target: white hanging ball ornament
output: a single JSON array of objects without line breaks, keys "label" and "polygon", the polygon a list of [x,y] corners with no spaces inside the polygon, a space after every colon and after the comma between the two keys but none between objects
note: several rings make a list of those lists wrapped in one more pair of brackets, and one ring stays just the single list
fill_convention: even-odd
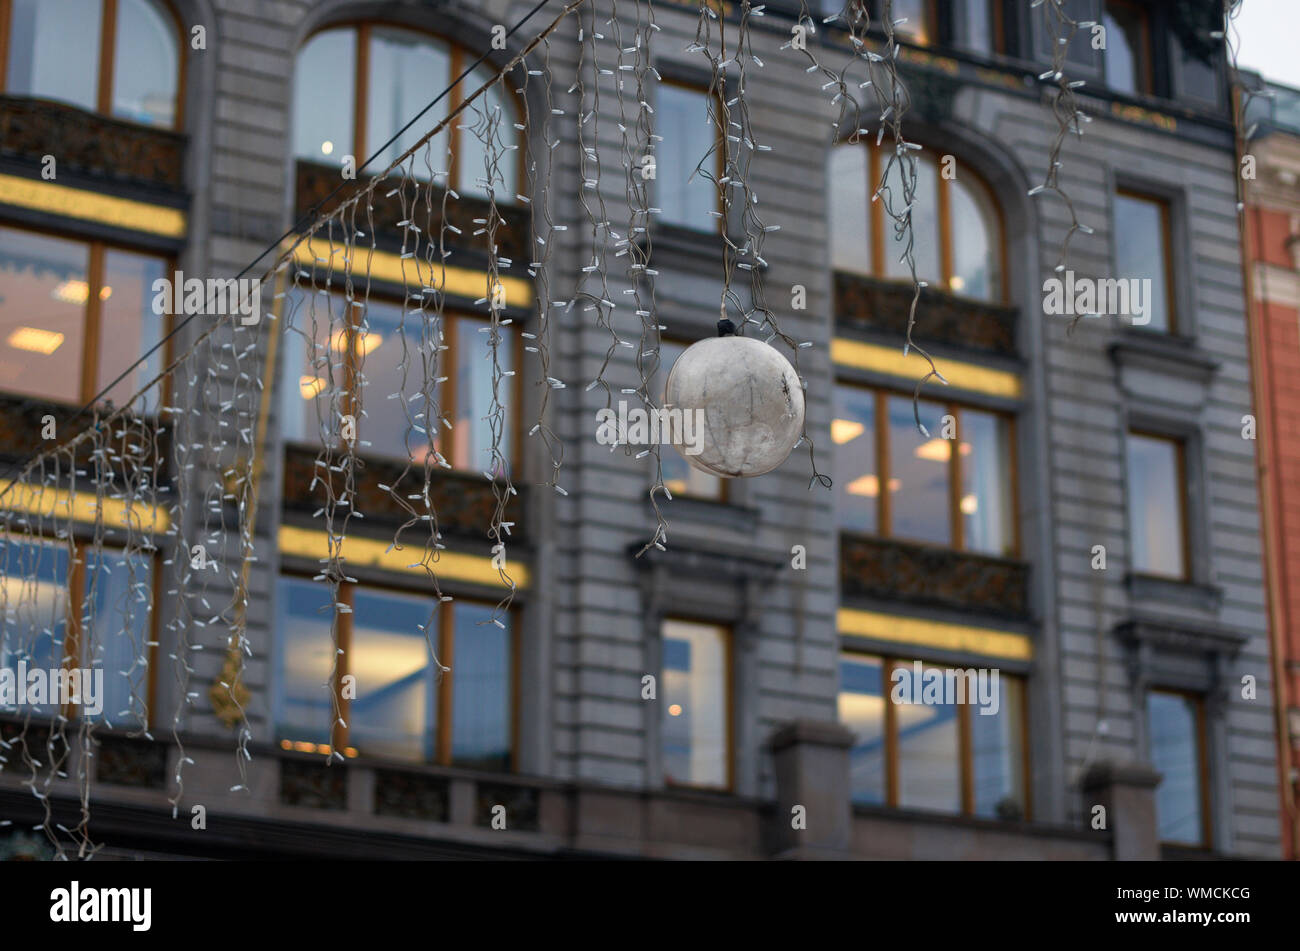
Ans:
[{"label": "white hanging ball ornament", "polygon": [[[665,390],[666,408],[683,410],[683,425],[670,428],[674,446],[693,468],[720,477],[753,477],[767,473],[782,464],[802,437],[805,414],[805,397],[800,381],[789,361],[771,345],[750,338],[724,335],[696,342],[682,353],[670,371]],[[727,334],[731,321],[721,321],[720,334]]]}]

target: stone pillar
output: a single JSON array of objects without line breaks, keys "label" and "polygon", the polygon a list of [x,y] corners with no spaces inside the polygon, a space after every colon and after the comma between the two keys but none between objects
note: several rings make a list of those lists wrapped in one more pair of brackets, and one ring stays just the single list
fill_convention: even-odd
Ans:
[{"label": "stone pillar", "polygon": [[1161,856],[1156,814],[1155,790],[1163,776],[1146,763],[1102,761],[1092,765],[1081,781],[1085,810],[1085,821],[1091,826],[1094,806],[1101,805],[1106,809],[1106,828],[1111,832],[1113,857],[1117,860],[1158,860]]},{"label": "stone pillar", "polygon": [[[777,796],[776,812],[769,830],[769,845],[776,859],[846,858],[852,846],[852,824],[849,751],[853,741],[853,734],[840,723],[833,721],[796,720],[782,726],[770,737],[769,748],[773,754]],[[795,828],[795,806],[802,807],[801,828]]]}]

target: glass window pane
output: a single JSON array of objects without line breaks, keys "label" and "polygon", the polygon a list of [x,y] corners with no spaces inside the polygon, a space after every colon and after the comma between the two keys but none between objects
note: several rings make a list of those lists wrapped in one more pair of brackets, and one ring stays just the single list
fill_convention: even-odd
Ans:
[{"label": "glass window pane", "polygon": [[1152,691],[1147,696],[1147,710],[1151,763],[1163,778],[1156,791],[1156,808],[1159,836],[1162,841],[1200,845],[1203,841],[1201,774],[1201,761],[1197,703],[1191,698],[1175,694]]},{"label": "glass window pane", "polygon": [[340,396],[345,385],[343,319],[341,301],[334,296],[292,290],[282,300],[283,316],[288,328],[282,335],[284,379],[280,389],[280,423],[284,438],[289,441],[316,444],[334,440],[338,431],[337,417],[341,411]]},{"label": "glass window pane", "polygon": [[276,738],[297,742],[325,745],[330,742],[330,726],[333,720],[333,705],[330,679],[334,661],[334,641],[331,635],[332,613],[330,588],[327,584],[289,577],[278,579],[275,629],[276,643],[274,710]]},{"label": "glass window pane", "polygon": [[870,275],[873,269],[869,217],[871,209],[869,179],[869,147],[864,144],[847,144],[833,148],[830,155],[828,189],[829,234],[832,268],[838,271]]},{"label": "glass window pane", "polygon": [[948,288],[952,293],[982,300],[995,301],[1001,298],[1000,258],[1001,254],[1000,235],[997,222],[997,214],[984,189],[958,178],[950,188],[953,271]]},{"label": "glass window pane", "polygon": [[1106,33],[1106,47],[1104,53],[1105,72],[1107,85],[1115,91],[1132,94],[1142,91],[1145,85],[1144,19],[1141,11],[1126,3],[1107,2],[1103,16],[1103,23]]},{"label": "glass window pane", "polygon": [[[678,450],[669,445],[661,445],[660,450],[664,486],[675,496],[679,495],[708,499],[722,499],[724,492],[722,479],[699,470],[691,466]],[[660,401],[664,398],[664,391],[671,368],[686,349],[685,345],[661,340],[659,376],[660,382],[659,391]]]},{"label": "glass window pane", "polygon": [[[100,392],[137,360],[161,341],[165,333],[166,315],[155,312],[153,283],[166,276],[165,263],[157,258],[111,249],[105,251],[103,284],[99,291],[101,313],[98,352],[96,393]],[[107,398],[119,407],[136,392],[138,387],[155,378],[163,370],[165,350],[160,347],[107,394]],[[144,410],[154,412],[161,401],[160,387],[155,387],[144,397]]]},{"label": "glass window pane", "polygon": [[0,227],[0,385],[11,392],[68,403],[78,403],[81,399],[82,357],[84,318],[89,289],[87,282],[89,248],[81,243]]},{"label": "glass window pane", "polygon": [[[460,130],[457,190],[462,194],[486,196],[489,171],[486,165],[486,148],[476,130],[488,135],[490,119],[495,126],[495,141],[497,145],[497,162],[491,172],[491,181],[497,203],[512,203],[518,190],[518,170],[520,162],[520,149],[510,150],[509,146],[518,144],[520,133],[513,127],[518,118],[508,93],[500,82],[493,86],[461,115],[459,124],[466,127]],[[464,92],[472,93],[490,79],[493,73],[485,67],[478,67],[465,82]]]},{"label": "glass window pane", "polygon": [[921,422],[931,436],[925,438],[916,427],[913,402],[910,397],[890,396],[888,400],[889,434],[889,480],[887,489],[890,493],[892,520],[891,533],[894,537],[942,545],[951,545],[950,459],[954,440],[941,438],[942,417],[947,410],[940,404],[923,401],[919,404]]},{"label": "glass window pane", "polygon": [[1173,328],[1168,282],[1167,207],[1164,203],[1157,200],[1118,193],[1115,197],[1115,251],[1119,278],[1150,280],[1149,322],[1144,325],[1152,330],[1170,332]]},{"label": "glass window pane", "polygon": [[425,628],[436,632],[436,617],[431,620],[436,602],[434,598],[357,587],[353,589],[352,645],[348,658],[348,671],[356,677],[356,698],[350,702],[349,741],[359,754],[417,761],[431,761],[435,755],[436,689],[435,670]]},{"label": "glass window pane", "polygon": [[513,741],[513,683],[511,618],[507,616],[501,619],[505,630],[492,623],[493,606],[457,600],[453,604],[454,644],[448,683],[452,692],[452,762],[456,765],[486,769],[509,769],[511,764]]},{"label": "glass window pane", "polygon": [[116,116],[149,125],[171,128],[175,121],[177,84],[179,72],[176,27],[169,15],[149,0],[118,0],[118,20],[114,41],[112,112]]},{"label": "glass window pane", "polygon": [[876,458],[875,397],[874,391],[837,384],[834,393],[834,411],[831,426],[831,438],[834,445],[833,480],[836,492],[836,509],[837,525],[841,530],[868,533],[877,532],[878,503],[880,488]]},{"label": "glass window pane", "polygon": [[[421,337],[425,319],[417,311],[404,316],[400,306],[372,298],[364,313],[364,333],[357,333],[354,344],[360,383],[362,414],[358,427],[359,445],[363,453],[391,457],[405,457],[409,451],[423,456],[427,446],[425,419],[426,407],[421,399],[408,399],[421,391],[424,372]],[[347,342],[339,340],[340,352]]]},{"label": "glass window pane", "polygon": [[[356,64],[356,30],[345,28],[318,33],[306,42],[297,54],[294,83],[294,153],[297,158],[335,165],[354,150],[353,130]],[[356,156],[359,167],[367,156]]]},{"label": "glass window pane", "polygon": [[921,45],[929,44],[933,36],[933,28],[929,21],[928,8],[928,0],[894,0],[892,11],[895,22],[906,18],[906,23],[898,24],[895,28],[899,35]]},{"label": "glass window pane", "polygon": [[719,219],[710,213],[718,210],[716,185],[704,178],[704,172],[716,178],[717,153],[709,153],[715,144],[716,128],[709,114],[706,92],[702,91],[664,83],[657,90],[656,134],[662,137],[656,148],[655,206],[661,209],[661,218],[665,223],[705,231],[717,231]]},{"label": "glass window pane", "polygon": [[959,46],[967,50],[984,54],[992,54],[996,52],[995,27],[992,5],[997,0],[952,0],[955,30]]},{"label": "glass window pane", "polygon": [[1013,547],[1011,483],[1011,454],[1005,421],[995,414],[962,408],[960,415],[959,448],[962,472],[962,496],[960,502],[964,528],[964,544],[968,550],[999,556],[1012,554]]},{"label": "glass window pane", "polygon": [[880,658],[854,654],[843,654],[841,660],[841,683],[838,701],[839,719],[855,734],[850,756],[851,796],[854,803],[883,804],[886,797],[885,695],[883,689],[883,663]]},{"label": "glass window pane", "polygon": [[[0,667],[16,672],[20,661],[29,670],[58,668],[63,664],[68,600],[68,549],[65,543],[25,543],[0,539],[0,630]],[[57,712],[57,703],[29,704],[1,709],[18,709],[38,715],[50,715]]]},{"label": "glass window pane", "polygon": [[[927,281],[936,286],[940,285],[940,240],[938,206],[938,178],[934,164],[928,157],[920,157],[915,161],[916,179],[912,213],[912,250],[918,279]],[[886,214],[884,218],[886,276],[892,279],[910,280],[911,272],[903,256],[908,245],[895,234],[893,220]],[[888,173],[886,183],[890,190],[890,201],[895,213],[900,212],[907,204],[905,197],[905,177],[906,163],[896,161]]]},{"label": "glass window pane", "polygon": [[91,667],[103,670],[102,720],[110,726],[122,728],[146,728],[149,684],[149,641],[152,635],[151,620],[153,593],[152,559],[144,554],[108,550],[96,555],[91,549],[88,553],[83,610],[88,619],[89,640],[86,649],[86,661]]},{"label": "glass window pane", "polygon": [[1183,510],[1182,503],[1184,488],[1180,480],[1179,447],[1175,441],[1130,433],[1127,442],[1127,461],[1129,496],[1129,517],[1132,569],[1137,572],[1182,578],[1185,574]]},{"label": "glass window pane", "polygon": [[[459,316],[456,320],[456,396],[453,438],[454,454],[450,461],[454,467],[479,472],[486,472],[492,469],[493,421],[491,416],[494,388],[488,321]],[[502,421],[500,451],[507,461],[512,455],[512,416],[514,377],[503,377],[497,385],[498,398],[507,408]],[[507,328],[502,328],[498,357],[503,372],[513,368],[514,334]],[[504,473],[494,472],[495,477]]]},{"label": "glass window pane", "polygon": [[[445,45],[425,35],[407,30],[376,26],[371,29],[366,124],[366,157],[358,156],[358,164],[377,151],[424,108],[432,98],[450,83],[450,54]],[[371,168],[380,171],[423,137],[424,133],[446,115],[445,99],[444,104],[434,108],[383,152]],[[432,140],[430,159],[435,169],[440,169],[439,158],[446,150],[445,130]],[[422,166],[422,159],[417,157],[417,167]],[[462,132],[462,142],[468,133]]]},{"label": "glass window pane", "polygon": [[995,713],[985,713],[986,707],[976,704],[970,708],[975,815],[989,818],[1020,819],[1026,815],[1024,730],[1025,726],[1024,683],[1018,678],[1000,675],[998,679],[998,701]]},{"label": "glass window pane", "polygon": [[895,703],[898,737],[899,807],[961,812],[961,763],[959,751],[959,713],[957,704],[919,702],[923,700],[944,700],[943,690],[928,698],[924,691],[927,676],[943,678],[943,669],[923,664],[919,678],[912,662],[898,661],[891,673],[891,697],[911,699],[910,703]]},{"label": "glass window pane", "polygon": [[62,101],[89,110],[96,109],[102,0],[12,0],[5,93]]},{"label": "glass window pane", "polygon": [[663,668],[662,731],[664,776],[667,782],[699,786],[725,787],[729,780],[727,631],[719,626],[666,619],[663,625]]}]

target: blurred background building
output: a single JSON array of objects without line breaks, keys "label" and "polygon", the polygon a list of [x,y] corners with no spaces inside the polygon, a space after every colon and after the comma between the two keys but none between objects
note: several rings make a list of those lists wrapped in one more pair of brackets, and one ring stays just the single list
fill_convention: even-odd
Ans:
[{"label": "blurred background building", "polygon": [[[447,471],[436,482],[447,605],[430,635],[451,672],[438,677],[421,630],[432,596],[408,553],[386,551],[406,513],[386,492],[413,454],[405,419],[376,399],[361,423],[364,461],[335,644],[327,588],[313,579],[326,548],[315,475],[320,433],[311,333],[292,333],[259,354],[274,394],[264,443],[245,682],[254,741],[240,792],[231,709],[221,699],[224,629],[195,629],[198,708],[186,719],[183,755],[169,735],[178,600],[161,583],[140,631],[157,642],[142,690],[156,739],[109,719],[96,730],[92,829],[109,854],[211,857],[1138,858],[1282,855],[1278,744],[1255,451],[1241,420],[1254,411],[1228,86],[1211,4],[1080,0],[1071,11],[1106,27],[1104,51],[1083,30],[1067,54],[1090,125],[1066,143],[1060,182],[1092,232],[1073,239],[1069,266],[1080,279],[1149,279],[1150,321],[1045,316],[1042,301],[1071,218],[1059,199],[1028,195],[1048,171],[1057,126],[1038,76],[1050,65],[1050,38],[1024,2],[895,0],[906,41],[899,68],[911,96],[905,134],[922,144],[915,252],[925,289],[915,331],[951,384],[926,386],[918,410],[933,439],[917,433],[911,396],[925,361],[901,353],[912,290],[873,187],[883,170],[882,150],[829,135],[838,110],[791,41],[799,5],[773,0],[751,28],[763,67],[746,73],[750,118],[769,146],[751,168],[766,221],[767,298],[801,351],[816,458],[835,486],[810,490],[807,453],[752,482],[704,478],[666,449],[668,549],[634,557],[653,530],[646,460],[595,443],[599,394],[585,392],[610,343],[580,307],[553,309],[551,423],[565,442],[562,496],[546,488],[551,459],[528,433],[537,411],[539,366],[518,335],[535,328],[530,195],[503,204],[508,306],[520,383],[510,415],[519,592],[507,626],[483,625],[500,593],[485,530],[494,503],[483,454],[491,385],[484,381],[482,197],[475,140],[453,127],[430,215],[457,223],[450,261],[468,277],[448,290]],[[516,23],[531,3],[253,0],[0,0],[0,452],[15,460],[41,448],[40,419],[91,398],[168,330],[150,307],[152,280],[172,274],[232,276],[335,188],[342,159],[374,151],[482,52],[503,65],[551,12],[491,52],[493,25]],[[665,369],[688,344],[714,332],[724,259],[715,192],[689,173],[709,148],[707,59],[690,51],[700,13],[694,5],[657,0],[652,45],[656,126],[653,249]],[[574,20],[546,48],[555,83],[496,95],[524,156],[544,114],[562,143],[544,169],[554,220],[549,296],[561,300],[594,254],[577,139],[579,41]],[[376,201],[367,336],[334,343],[345,371],[364,359],[372,393],[402,391],[401,207]],[[894,703],[889,687],[914,665],[998,670],[1000,709]],[[1276,333],[1295,333],[1291,192],[1260,215]],[[599,187],[612,222],[629,219],[614,74],[590,73],[605,112],[588,134],[607,171]],[[0,773],[0,816],[27,830],[44,812],[12,765]],[[77,559],[48,558],[41,578],[94,622]],[[11,765],[42,748],[41,720],[11,711],[2,728]],[[358,687],[339,724],[324,690],[337,649]],[[852,50],[832,22],[807,39],[819,58],[841,66]],[[167,802],[179,756],[189,757],[179,817]],[[500,194],[532,188],[523,165],[501,170]],[[32,563],[30,543],[6,538],[6,566]],[[386,165],[435,122],[435,109],[383,157]],[[636,386],[634,360],[619,353],[610,382]],[[76,788],[55,784],[57,814],[76,813]],[[120,401],[151,375],[148,365],[120,385]],[[26,855],[45,846],[15,835],[7,848]],[[611,297],[632,286],[611,262]],[[162,552],[131,570],[161,574]]]}]

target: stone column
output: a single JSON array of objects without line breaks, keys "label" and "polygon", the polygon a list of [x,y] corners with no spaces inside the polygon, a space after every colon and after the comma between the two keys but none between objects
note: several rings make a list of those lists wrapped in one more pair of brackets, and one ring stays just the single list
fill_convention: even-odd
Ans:
[{"label": "stone column", "polygon": [[1163,776],[1146,763],[1102,761],[1092,765],[1081,781],[1085,808],[1085,820],[1091,828],[1094,806],[1100,805],[1105,808],[1106,828],[1111,832],[1113,858],[1117,860],[1158,860],[1161,856],[1156,814],[1155,790]]},{"label": "stone column", "polygon": [[845,727],[836,721],[796,720],[782,726],[772,735],[768,745],[773,755],[777,794],[776,812],[769,831],[769,842],[773,857],[791,859],[846,858],[852,846],[852,815],[850,799],[850,769],[849,754],[854,735]]}]

